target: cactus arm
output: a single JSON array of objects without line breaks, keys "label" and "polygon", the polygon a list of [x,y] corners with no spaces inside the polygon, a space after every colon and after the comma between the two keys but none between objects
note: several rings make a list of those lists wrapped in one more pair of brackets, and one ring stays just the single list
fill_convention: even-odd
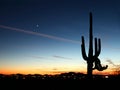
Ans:
[{"label": "cactus arm", "polygon": [[85,47],[84,37],[82,35],[82,42],[81,46],[82,56],[84,60],[88,60],[88,58],[86,54]]},{"label": "cactus arm", "polygon": [[99,45],[98,52],[98,56],[100,54],[101,50],[101,39],[98,39],[98,47]]},{"label": "cactus arm", "polygon": [[102,71],[108,68],[108,65],[104,66],[102,66],[99,58],[96,58],[95,63],[95,68],[94,66],[93,70],[96,69],[99,71]]},{"label": "cactus arm", "polygon": [[[101,40],[100,39],[97,40],[97,38],[95,38],[95,55],[93,56],[98,57],[100,55],[100,52],[101,52]],[[99,41],[97,42],[97,41]],[[98,46],[98,47],[97,47]]]},{"label": "cactus arm", "polygon": [[98,56],[96,55],[97,53],[97,47],[98,49],[97,44],[97,38],[95,38],[95,55],[93,56]]}]

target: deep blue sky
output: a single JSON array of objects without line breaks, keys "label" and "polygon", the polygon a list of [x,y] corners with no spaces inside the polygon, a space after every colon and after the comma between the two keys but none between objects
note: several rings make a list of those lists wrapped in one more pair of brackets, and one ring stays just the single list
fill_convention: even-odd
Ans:
[{"label": "deep blue sky", "polygon": [[[81,49],[80,45],[81,41],[81,36],[83,35],[85,37],[86,47],[88,47],[88,43],[89,19],[89,12],[92,12],[93,16],[93,27],[94,37],[101,38],[102,44],[102,51],[99,57],[103,65],[111,63],[106,60],[113,61],[115,65],[120,63],[120,44],[119,40],[120,36],[119,37],[120,31],[120,0],[109,0],[111,1],[105,0],[0,0],[0,42],[1,40],[0,47],[0,72],[8,71],[23,72],[22,70],[32,70],[28,73],[40,73],[48,71],[54,72],[71,71],[79,71],[86,70],[86,63],[83,59],[81,53]],[[112,67],[112,65],[109,65],[109,71]],[[7,29],[5,28],[6,26],[10,27]],[[16,29],[20,29],[17,32]],[[60,40],[64,38],[66,40]],[[4,28],[2,27],[4,24]]]}]

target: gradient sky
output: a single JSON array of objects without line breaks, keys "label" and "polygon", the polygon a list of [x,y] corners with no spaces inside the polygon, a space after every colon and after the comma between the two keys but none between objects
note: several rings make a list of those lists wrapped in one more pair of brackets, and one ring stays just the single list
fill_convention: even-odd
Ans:
[{"label": "gradient sky", "polygon": [[[111,1],[105,0],[0,0],[0,73],[23,73],[25,74],[32,73],[30,74],[37,73],[43,74],[48,73],[55,73],[69,71],[86,72],[86,68],[87,64],[82,57],[81,52],[81,36],[83,35],[85,38],[86,49],[88,47],[89,23],[89,12],[92,12],[93,16],[93,32],[94,37],[101,38],[102,43],[102,49],[101,53],[99,57],[101,60],[102,65],[107,65],[109,66],[107,70],[97,73],[103,73],[107,71],[111,71],[115,67],[120,64],[120,4],[120,0],[109,0]],[[88,53],[88,50],[85,51]]]}]

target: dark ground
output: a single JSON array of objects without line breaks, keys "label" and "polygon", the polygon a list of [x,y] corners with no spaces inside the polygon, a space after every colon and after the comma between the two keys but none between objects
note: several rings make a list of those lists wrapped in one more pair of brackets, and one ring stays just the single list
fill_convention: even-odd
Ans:
[{"label": "dark ground", "polygon": [[[6,76],[2,75],[0,75],[1,76],[0,81],[0,90],[9,90],[7,89],[12,90],[81,90],[85,89],[90,90],[103,90],[108,89],[106,90],[111,89],[116,90],[120,89],[120,75],[116,76],[109,76],[109,78],[105,78],[104,76],[96,75],[94,76],[93,80],[89,80],[88,78],[88,80],[83,77],[87,76],[83,74],[77,74],[73,73],[65,74],[67,73],[56,76],[51,76],[47,75],[43,76],[39,75],[27,75],[27,76],[19,74],[15,75]],[[24,79],[22,78],[27,77]]]},{"label": "dark ground", "polygon": [[119,79],[115,79],[107,80],[109,79],[105,80],[105,79],[103,80],[91,80],[93,81],[89,80],[2,80],[0,81],[0,85],[2,89],[0,90],[9,90],[7,89],[14,90],[26,90],[24,89],[29,90],[29,89],[32,90],[81,90],[85,89],[90,90],[107,89],[107,90],[110,89],[116,90],[120,88],[120,81]]}]

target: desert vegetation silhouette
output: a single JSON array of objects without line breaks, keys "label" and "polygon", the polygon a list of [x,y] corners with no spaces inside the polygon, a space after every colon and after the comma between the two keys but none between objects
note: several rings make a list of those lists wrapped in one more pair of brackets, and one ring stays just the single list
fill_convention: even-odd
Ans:
[{"label": "desert vegetation silhouette", "polygon": [[87,79],[91,80],[93,77],[92,73],[93,71],[93,70],[97,69],[98,71],[102,71],[108,68],[108,65],[104,66],[101,65],[101,62],[99,58],[97,57],[100,55],[101,49],[101,39],[100,38],[96,38],[95,36],[94,40],[94,44],[95,50],[94,48],[95,51],[93,55],[93,36],[92,21],[92,12],[90,12],[89,15],[90,20],[88,21],[90,21],[89,32],[89,47],[88,56],[87,56],[85,48],[85,43],[84,36],[81,37],[82,41],[81,46],[81,50],[83,59],[87,62]]}]

